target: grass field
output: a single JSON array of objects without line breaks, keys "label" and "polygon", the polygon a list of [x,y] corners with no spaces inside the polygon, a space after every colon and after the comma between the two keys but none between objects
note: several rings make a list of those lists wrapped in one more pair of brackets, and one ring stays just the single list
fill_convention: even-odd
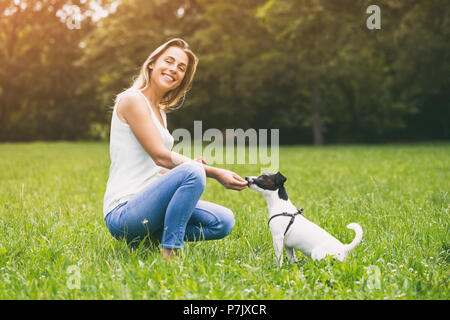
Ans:
[{"label": "grass field", "polygon": [[[223,240],[206,242],[186,243],[183,255],[178,261],[164,261],[157,250],[139,249],[131,252],[124,243],[112,238],[103,222],[102,202],[109,169],[108,145],[104,143],[29,143],[25,144],[0,144],[0,299],[445,299],[449,299],[449,270],[450,144],[368,146],[280,147],[280,171],[288,178],[285,185],[290,199],[296,206],[304,208],[304,215],[347,244],[354,238],[354,232],[344,227],[351,222],[358,222],[364,230],[363,240],[344,263],[330,259],[316,263],[297,252],[298,264],[277,267],[272,246],[272,238],[267,226],[268,214],[265,198],[249,189],[239,192],[226,189],[215,180],[209,179],[202,199],[218,203],[233,210],[236,220],[234,231]],[[243,176],[259,174],[259,165],[221,165]]]}]

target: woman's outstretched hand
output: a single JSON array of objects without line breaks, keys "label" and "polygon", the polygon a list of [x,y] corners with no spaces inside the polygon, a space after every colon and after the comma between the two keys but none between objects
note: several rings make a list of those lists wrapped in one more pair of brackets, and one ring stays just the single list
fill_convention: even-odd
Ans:
[{"label": "woman's outstretched hand", "polygon": [[215,179],[216,178],[225,188],[240,191],[246,188],[248,183],[248,182],[241,177],[237,174],[229,170],[223,169],[218,169]]},{"label": "woman's outstretched hand", "polygon": [[[215,173],[216,171],[215,177],[222,185],[228,189],[236,190],[240,191],[246,188],[248,183],[248,182],[237,174],[229,170],[219,168],[215,168]],[[199,162],[206,165],[207,164],[204,158],[203,157],[199,157],[199,158],[193,160]]]}]

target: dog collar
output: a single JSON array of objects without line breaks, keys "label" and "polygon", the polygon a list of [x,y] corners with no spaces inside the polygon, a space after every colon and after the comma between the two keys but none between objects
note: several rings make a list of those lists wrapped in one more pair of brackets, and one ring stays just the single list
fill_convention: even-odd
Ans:
[{"label": "dog collar", "polygon": [[285,236],[290,227],[293,223],[295,219],[295,216],[300,214],[301,216],[304,208],[300,208],[296,213],[289,213],[285,212],[271,216],[268,222],[268,225],[270,225],[271,220],[276,217],[281,216],[286,216],[291,217],[291,218],[288,225],[287,225],[286,229],[284,233],[284,237]]}]

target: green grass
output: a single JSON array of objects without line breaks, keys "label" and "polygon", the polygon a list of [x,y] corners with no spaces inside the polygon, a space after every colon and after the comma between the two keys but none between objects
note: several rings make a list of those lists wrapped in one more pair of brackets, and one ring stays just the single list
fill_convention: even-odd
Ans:
[{"label": "green grass", "polygon": [[[267,226],[268,212],[264,197],[250,189],[238,192],[223,188],[216,180],[208,179],[202,199],[218,203],[233,210],[236,220],[234,231],[223,240],[186,244],[182,258],[177,261],[164,261],[157,250],[140,249],[130,252],[125,243],[112,238],[103,222],[102,203],[109,167],[108,145],[104,143],[28,143],[26,144],[0,144],[0,299],[449,299],[449,234],[450,146],[446,144],[368,146],[280,147],[280,171],[287,177],[286,188],[291,201],[298,207],[303,207],[305,216],[321,226],[346,244],[352,240],[354,233],[344,227],[351,222],[358,222],[364,230],[363,240],[344,263],[330,259],[316,263],[297,252],[297,265],[277,267],[272,246],[272,238]],[[259,165],[221,165],[243,176],[259,174]],[[80,277],[80,288],[71,289],[70,266],[77,266]]]}]

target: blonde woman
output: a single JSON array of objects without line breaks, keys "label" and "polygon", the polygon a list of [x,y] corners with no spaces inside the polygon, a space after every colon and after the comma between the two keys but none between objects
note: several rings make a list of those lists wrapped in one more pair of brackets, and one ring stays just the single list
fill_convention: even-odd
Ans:
[{"label": "blonde woman", "polygon": [[184,40],[177,38],[165,43],[152,52],[141,68],[140,74],[131,87],[118,95],[116,99],[111,123],[110,146],[111,166],[104,199],[103,211],[106,224],[111,234],[116,238],[125,238],[129,244],[138,243],[147,238],[161,243],[161,253],[164,258],[172,258],[184,245],[184,241],[210,240],[223,238],[231,232],[234,226],[234,216],[231,210],[225,207],[199,199],[206,185],[206,177],[214,178],[228,189],[243,190],[248,182],[232,171],[208,166],[202,158],[193,160],[178,153],[171,151],[174,140],[167,128],[166,112],[171,111],[190,86],[196,70],[198,60]]}]

